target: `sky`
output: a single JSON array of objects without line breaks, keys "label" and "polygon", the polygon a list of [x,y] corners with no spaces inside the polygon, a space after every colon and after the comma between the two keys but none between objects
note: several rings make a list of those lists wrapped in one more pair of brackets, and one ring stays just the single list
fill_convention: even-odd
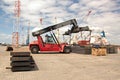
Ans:
[{"label": "sky", "polygon": [[[88,26],[93,30],[92,34],[100,33],[103,29],[106,33],[106,37],[111,44],[120,44],[120,0],[19,0],[21,1],[20,5],[21,10],[20,17],[20,24],[19,31],[20,35],[26,39],[27,31],[27,29],[29,25],[28,23],[30,22],[30,41],[34,41],[34,37],[32,37],[31,32],[34,28],[44,28],[50,25],[61,22],[71,19],[76,19],[79,26],[81,27]],[[11,43],[12,41],[12,32],[15,30],[13,29],[15,22],[14,10],[15,8],[15,1],[17,0],[0,0],[0,42]],[[67,27],[65,29],[65,27],[60,30],[62,32],[68,29],[69,27],[69,26]],[[42,18],[42,26],[40,23],[40,18]],[[87,15],[90,10],[91,12],[88,17]],[[23,38],[20,38],[20,41],[22,41]],[[56,16],[56,20],[55,18]]]}]

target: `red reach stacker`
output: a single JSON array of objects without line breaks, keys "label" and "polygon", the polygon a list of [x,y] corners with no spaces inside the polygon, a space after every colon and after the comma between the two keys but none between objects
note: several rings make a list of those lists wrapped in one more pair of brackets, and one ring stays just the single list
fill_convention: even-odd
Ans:
[{"label": "red reach stacker", "polygon": [[[32,53],[39,53],[39,51],[42,52],[57,52],[70,53],[71,51],[71,47],[66,43],[59,43],[59,42],[54,33],[53,30],[63,27],[67,25],[72,25],[71,30],[70,28],[69,33],[74,32],[76,33],[78,28],[78,26],[76,20],[77,19],[73,19],[60,23],[56,24],[45,28],[34,32],[32,32],[32,35],[35,37],[37,37],[37,40],[30,43],[29,45],[29,49],[30,49]],[[48,33],[46,32],[50,32],[50,36],[48,35],[46,35],[46,40],[44,43],[42,36],[41,35],[45,33]]]}]

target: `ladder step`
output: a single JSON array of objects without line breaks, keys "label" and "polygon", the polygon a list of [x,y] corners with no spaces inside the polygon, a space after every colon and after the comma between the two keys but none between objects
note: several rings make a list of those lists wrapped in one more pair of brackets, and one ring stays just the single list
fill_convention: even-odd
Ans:
[{"label": "ladder step", "polygon": [[9,64],[13,67],[14,66],[31,66],[31,62],[11,62],[11,64]]},{"label": "ladder step", "polygon": [[30,52],[10,52],[10,55],[16,57],[20,57],[24,56],[25,57],[30,56]]},{"label": "ladder step", "polygon": [[29,71],[33,69],[33,68],[29,66],[25,66],[23,67],[12,67],[11,69],[13,72],[18,71]]},{"label": "ladder step", "polygon": [[11,57],[10,60],[14,62],[15,61],[30,61],[31,59],[31,57]]}]

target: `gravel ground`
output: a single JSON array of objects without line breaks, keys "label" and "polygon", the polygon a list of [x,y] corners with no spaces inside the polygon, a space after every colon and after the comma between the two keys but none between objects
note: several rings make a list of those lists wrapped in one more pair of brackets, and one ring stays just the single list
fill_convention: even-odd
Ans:
[{"label": "gravel ground", "polygon": [[[6,67],[10,66],[10,53],[5,51],[6,47],[4,47],[0,46],[0,80],[120,80],[120,52],[117,54],[109,54],[106,56],[96,56],[81,54],[74,53],[66,54],[32,54],[33,57],[35,61],[38,68],[38,70],[31,71],[19,72],[11,72],[11,70],[10,69],[6,69]],[[20,48],[14,50],[16,51],[29,51],[28,48],[24,47]]]}]

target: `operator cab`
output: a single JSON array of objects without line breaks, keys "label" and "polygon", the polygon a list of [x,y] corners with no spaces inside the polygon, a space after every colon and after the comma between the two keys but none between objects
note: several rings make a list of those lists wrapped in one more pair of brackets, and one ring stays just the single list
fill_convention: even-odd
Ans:
[{"label": "operator cab", "polygon": [[55,43],[52,36],[51,36],[47,34],[45,36],[45,43]]}]

